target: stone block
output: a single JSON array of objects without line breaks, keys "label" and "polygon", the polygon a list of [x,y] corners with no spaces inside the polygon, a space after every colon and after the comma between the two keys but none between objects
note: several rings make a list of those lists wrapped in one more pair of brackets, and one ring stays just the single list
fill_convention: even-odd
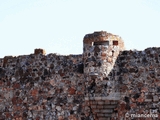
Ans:
[{"label": "stone block", "polygon": [[98,106],[99,105],[102,105],[106,102],[104,101],[97,101]]},{"label": "stone block", "polygon": [[145,101],[146,102],[145,100],[147,100],[141,97],[140,97],[136,100],[140,103],[141,103]]},{"label": "stone block", "polygon": [[102,97],[95,97],[95,100],[102,100]]},{"label": "stone block", "polygon": [[104,108],[107,109],[115,108],[117,105],[104,105]]},{"label": "stone block", "polygon": [[97,116],[100,117],[104,117],[106,115],[102,113],[98,113]]},{"label": "stone block", "polygon": [[35,49],[34,52],[35,55],[40,54],[45,55],[46,53],[44,49]]},{"label": "stone block", "polygon": [[85,100],[88,101],[89,99],[89,97],[85,97]]},{"label": "stone block", "polygon": [[92,110],[93,109],[97,108],[97,105],[91,105]]},{"label": "stone block", "polygon": [[30,92],[32,96],[38,96],[38,89],[32,89],[34,90],[30,90],[32,91]]},{"label": "stone block", "polygon": [[152,99],[146,99],[143,101],[148,102],[152,102]]},{"label": "stone block", "polygon": [[112,113],[114,111],[111,109],[104,109],[100,110],[102,113]]},{"label": "stone block", "polygon": [[112,115],[113,114],[105,113],[105,117],[111,117]]},{"label": "stone block", "polygon": [[69,88],[68,91],[70,95],[74,95],[76,91],[74,88]]},{"label": "stone block", "polygon": [[93,109],[94,114],[95,113],[99,113],[100,111],[100,110],[96,108],[97,109]]},{"label": "stone block", "polygon": [[159,98],[156,94],[154,97],[153,95],[153,101],[155,102],[159,102]]},{"label": "stone block", "polygon": [[56,109],[59,111],[61,111],[61,107],[60,106],[56,106]]},{"label": "stone block", "polygon": [[132,108],[136,108],[137,106],[137,104],[135,103],[131,103],[130,106]]},{"label": "stone block", "polygon": [[108,100],[108,97],[102,97],[102,100]]},{"label": "stone block", "polygon": [[105,100],[105,104],[107,105],[111,103],[110,102],[109,100]]},{"label": "stone block", "polygon": [[101,117],[97,119],[100,120],[111,120],[105,117]]},{"label": "stone block", "polygon": [[103,105],[97,105],[98,110],[99,109],[103,109],[104,108]]},{"label": "stone block", "polygon": [[118,104],[118,102],[116,101],[111,101],[110,104]]},{"label": "stone block", "polygon": [[97,102],[99,101],[93,101],[95,100],[91,101],[92,106],[93,105],[97,105]]}]

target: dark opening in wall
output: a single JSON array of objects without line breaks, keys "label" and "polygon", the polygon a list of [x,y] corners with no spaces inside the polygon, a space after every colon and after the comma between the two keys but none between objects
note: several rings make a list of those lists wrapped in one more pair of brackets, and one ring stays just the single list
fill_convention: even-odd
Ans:
[{"label": "dark opening in wall", "polygon": [[83,74],[84,73],[83,68],[84,70],[84,66],[83,63],[79,63],[81,64],[78,64],[78,67],[77,72]]},{"label": "dark opening in wall", "polygon": [[109,46],[109,41],[97,41],[99,42],[94,42],[93,46],[94,45],[102,45]]},{"label": "dark opening in wall", "polygon": [[113,41],[113,45],[118,45],[118,41]]}]

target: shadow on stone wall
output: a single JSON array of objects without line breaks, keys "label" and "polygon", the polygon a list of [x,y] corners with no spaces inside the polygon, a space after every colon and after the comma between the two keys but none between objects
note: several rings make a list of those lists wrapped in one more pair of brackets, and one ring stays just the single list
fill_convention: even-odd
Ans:
[{"label": "shadow on stone wall", "polygon": [[[125,119],[131,120],[132,119],[138,119],[138,115],[143,114],[143,115],[147,114],[151,115],[150,119],[160,119],[160,83],[160,48],[148,48],[143,51],[135,51],[137,50],[131,51],[126,51],[120,52],[119,56],[117,57],[116,61],[112,70],[107,77],[102,80],[98,86],[94,81],[94,77],[91,77],[92,82],[91,82],[89,87],[86,88],[86,90],[91,95],[85,97],[85,102],[87,106],[86,108],[89,112],[86,111],[86,113],[91,115],[90,118],[92,118],[92,117],[96,120],[100,119],[105,120],[106,118]],[[131,114],[137,114],[137,116],[136,115],[131,117]],[[98,93],[99,93],[99,96],[93,96]],[[103,92],[107,93],[107,97],[106,94],[101,93]]]},{"label": "shadow on stone wall", "polygon": [[[114,84],[113,92],[117,92],[121,95],[120,96],[116,97],[115,95],[116,100],[119,97],[119,101],[117,109],[118,113],[118,118],[125,118],[125,113],[129,114],[129,116],[132,114],[154,114],[156,115],[151,118],[156,117],[158,120],[158,113],[160,119],[160,103],[159,105],[160,97],[160,48],[148,48],[143,51],[124,51],[120,53],[117,59],[113,68],[108,77],[111,81],[115,81]],[[128,120],[132,118],[127,116]]]}]

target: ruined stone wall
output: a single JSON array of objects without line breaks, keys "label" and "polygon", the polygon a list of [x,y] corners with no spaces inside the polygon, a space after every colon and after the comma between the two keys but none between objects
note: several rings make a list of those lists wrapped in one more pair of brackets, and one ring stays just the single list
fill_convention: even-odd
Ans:
[{"label": "ruined stone wall", "polygon": [[[113,68],[106,78],[104,79],[97,84],[95,83],[92,87],[88,88],[89,85],[83,72],[83,59],[82,55],[61,56],[54,54],[44,55],[40,54],[34,55],[35,54],[15,57],[6,57],[0,60],[0,119],[4,119],[8,120],[13,119],[40,119],[69,120],[73,119],[77,120],[92,119],[103,120],[111,118],[124,119],[126,114],[142,114],[153,112],[159,115],[160,107],[160,48],[149,48],[143,51],[124,51],[120,53],[116,60]],[[107,93],[106,97],[102,95],[96,96],[87,96],[88,92],[94,94],[99,91],[102,92],[104,88],[111,88],[113,85],[116,91],[103,91]],[[111,82],[112,86],[108,86]],[[130,120],[132,118],[126,117]],[[115,84],[112,84],[113,80]],[[103,83],[104,80],[106,84]]]},{"label": "ruined stone wall", "polygon": [[[120,52],[120,53],[115,62],[114,66],[109,74],[105,79],[99,80],[98,84],[92,82],[88,85],[90,85],[86,91],[89,90],[90,95],[86,96],[85,97],[85,102],[88,107],[91,107],[91,113],[95,120],[105,120],[111,118],[117,119],[119,120],[123,119],[130,120],[132,119],[139,120],[140,118],[136,117],[141,114],[146,115],[152,115],[147,119],[154,120],[159,120],[160,118],[160,48],[149,48],[142,51],[126,51]],[[104,89],[106,89],[105,93],[109,95],[104,95],[103,93]],[[97,77],[93,76],[95,77],[91,77],[91,80],[93,80]],[[97,95],[96,97],[97,93],[101,93],[98,96]],[[130,116],[134,114],[136,116]],[[145,117],[141,117],[141,118],[145,119]],[[107,85],[110,83],[112,85]]]},{"label": "ruined stone wall", "polygon": [[[131,114],[150,114],[155,113],[157,120],[160,111],[159,104],[160,98],[158,90],[159,90],[160,79],[159,78],[159,66],[160,68],[159,59],[159,48],[149,48],[143,51],[124,51],[124,47],[123,40],[118,36],[106,32],[100,31],[102,32],[95,32],[92,34],[87,34],[84,38],[84,50],[83,54],[84,58],[84,73],[86,81],[86,92],[85,99],[86,105],[91,108],[90,112],[95,120],[106,120],[106,118],[125,119],[131,119]],[[144,91],[143,89],[148,90]]]},{"label": "ruined stone wall", "polygon": [[[114,81],[108,79],[108,75],[111,71],[112,70],[116,60],[118,56],[120,51],[124,50],[124,44],[122,38],[117,35],[113,35],[113,34],[102,31],[100,32],[95,32],[91,34],[87,34],[84,38],[83,52],[84,62],[84,72],[86,81],[86,85],[88,90],[88,93],[87,91],[89,97],[96,97],[100,96],[107,97],[112,91],[113,93],[114,85]],[[113,43],[116,42],[116,44]]]},{"label": "ruined stone wall", "polygon": [[[130,114],[155,114],[159,115],[159,117],[157,116],[153,119],[160,119],[160,48],[149,48],[142,51],[123,51],[118,57],[112,72],[110,73],[112,74],[116,73],[113,80],[115,80],[119,83],[115,87],[119,88],[121,95],[119,103],[118,114],[119,118],[125,118],[125,114],[127,114],[127,116],[128,120],[132,119],[131,118]],[[118,66],[118,69],[115,73],[114,69],[117,69]]]},{"label": "ruined stone wall", "polygon": [[14,57],[9,56],[0,61],[0,119],[3,120],[11,120],[9,119],[16,120],[45,120],[43,119],[50,120],[60,120],[81,118],[83,119],[84,114],[82,110],[83,106],[85,85],[84,84],[83,68],[82,59],[82,55],[61,56],[54,54],[45,55],[39,54],[32,54],[29,55]]},{"label": "ruined stone wall", "polygon": [[[131,120],[131,114],[152,114],[159,115],[148,119],[151,120],[160,120],[160,48],[149,48],[142,51],[124,51],[124,44],[120,37],[101,31],[103,32],[96,32],[92,34],[88,34],[84,39],[84,51],[82,55],[71,55],[65,56],[53,54],[44,55],[45,51],[41,49],[35,49],[34,54],[19,56],[15,57],[7,56],[0,60],[0,120],[75,120],[127,120]],[[140,120],[135,115],[134,120]],[[113,44],[114,39],[117,41]]]}]

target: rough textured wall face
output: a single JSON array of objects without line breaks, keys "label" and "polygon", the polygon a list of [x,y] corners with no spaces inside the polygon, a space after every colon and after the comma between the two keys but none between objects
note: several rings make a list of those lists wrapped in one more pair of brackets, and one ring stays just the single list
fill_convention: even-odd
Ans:
[{"label": "rough textured wall face", "polygon": [[155,119],[160,119],[160,68],[160,58],[159,54],[160,52],[160,48],[149,48],[143,51],[123,51],[119,56],[114,67],[115,68],[119,67],[119,69],[116,73],[118,83],[120,83],[115,87],[119,88],[120,92],[122,93],[121,96],[121,102],[119,105],[119,118],[125,118],[125,116],[126,112],[129,116],[128,119],[131,119],[131,114],[153,114],[156,116]]},{"label": "rough textured wall face", "polygon": [[38,120],[55,120],[74,119],[83,118],[84,114],[82,110],[83,109],[84,93],[85,88],[84,81],[84,77],[82,73],[82,55],[58,56],[54,54],[50,54],[46,56],[39,54],[36,55],[32,54],[30,55],[14,57],[5,57],[2,67],[0,69],[0,112],[0,119],[11,120],[9,119],[29,120],[33,119]]},{"label": "rough textured wall face", "polygon": [[[124,43],[120,36],[111,34],[112,33],[108,33],[105,31],[101,31],[99,32],[95,32],[91,34],[87,34],[84,36],[83,43],[85,44],[92,45],[93,42],[98,42],[109,41],[110,43],[108,44],[113,45],[112,41],[113,43],[113,41],[118,41],[118,46],[119,46],[121,51],[124,50]],[[114,43],[117,45],[117,43],[115,42]]]},{"label": "rough textured wall face", "polygon": [[[120,99],[120,94],[118,90],[114,87],[116,83],[115,84],[115,80],[108,76],[112,70],[120,51],[124,50],[124,45],[123,41],[119,36],[113,35],[110,33],[105,32],[101,31],[102,32],[94,32],[93,34],[89,34],[85,36],[83,42],[84,47],[83,45],[84,69],[84,73],[86,81],[86,93],[87,93],[85,97],[86,103],[90,108],[94,108],[91,111],[92,114],[94,119],[98,120],[99,119],[103,120],[109,117],[116,117],[117,115],[114,111],[115,107],[116,107],[118,102],[116,101]],[[114,101],[113,104],[108,100],[110,100]],[[111,106],[112,107],[107,107],[107,106]]]},{"label": "rough textured wall face", "polygon": [[119,54],[119,52],[123,50],[124,49],[124,45],[123,41],[119,36],[113,35],[110,33],[105,32],[101,31],[102,32],[94,32],[93,34],[89,34],[84,37],[84,50],[83,54],[84,60],[84,73],[86,76],[87,85],[88,89],[88,96],[97,97],[95,96],[100,96],[107,97],[111,91],[112,90],[113,92],[114,80],[108,78],[108,76],[112,69]]},{"label": "rough textured wall face", "polygon": [[[124,51],[124,44],[120,37],[102,31],[101,32],[97,32],[85,36],[84,41],[84,51],[82,55],[74,55],[64,56],[53,54],[44,55],[44,50],[40,49],[36,49],[34,54],[15,57],[7,56],[0,60],[0,120],[75,120],[126,120],[131,120],[132,118],[135,120],[141,120],[145,119],[136,117],[141,114],[152,114],[156,115],[146,119],[149,120],[160,120],[160,48],[149,48],[143,51]],[[131,117],[131,113],[136,115]]]},{"label": "rough textured wall face", "polygon": [[[87,82],[89,86],[87,90],[89,95],[85,96],[86,104],[92,108],[92,114],[96,120],[102,119],[103,120],[107,119],[108,117],[120,120],[125,119],[129,120],[134,119],[138,120],[141,119],[159,120],[160,118],[160,53],[160,48],[149,48],[143,51],[126,51],[120,52],[119,56],[117,58],[113,68],[112,69],[107,78],[106,78],[108,82],[106,82],[107,84],[101,84],[100,87],[95,83],[93,81],[98,78],[94,76],[93,76],[89,79],[93,82]],[[102,92],[105,91],[106,97]],[[113,102],[114,100],[114,104],[111,104],[111,100]],[[108,83],[109,81],[111,85],[110,87]],[[101,94],[99,94],[98,93],[96,97],[96,92]],[[99,82],[103,83],[103,82],[99,80]]]}]

